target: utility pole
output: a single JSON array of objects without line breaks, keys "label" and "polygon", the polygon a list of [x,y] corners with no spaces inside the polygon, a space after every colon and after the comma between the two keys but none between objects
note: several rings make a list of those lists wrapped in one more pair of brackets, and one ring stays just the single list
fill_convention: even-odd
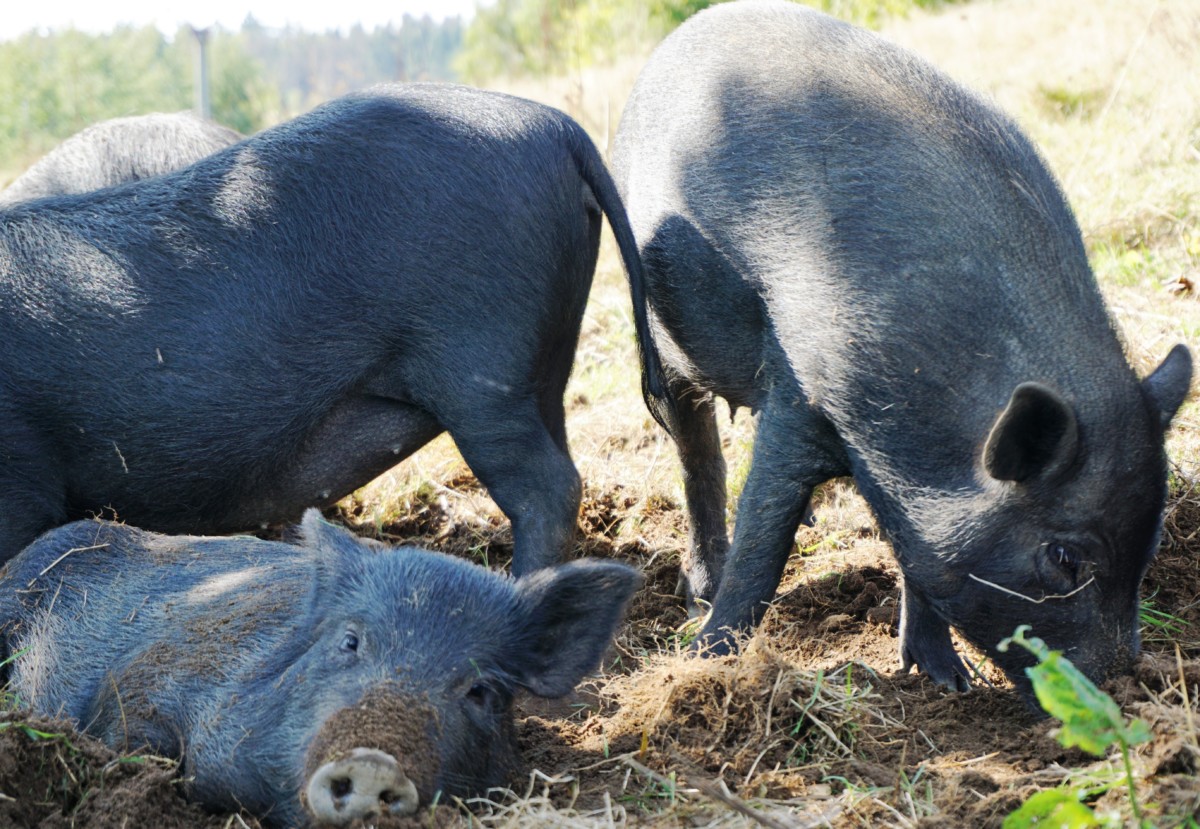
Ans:
[{"label": "utility pole", "polygon": [[211,119],[211,108],[209,88],[208,53],[208,42],[209,28],[198,28],[191,26],[191,30],[196,38],[199,48],[196,69],[195,92],[195,111],[198,116],[206,120]]}]

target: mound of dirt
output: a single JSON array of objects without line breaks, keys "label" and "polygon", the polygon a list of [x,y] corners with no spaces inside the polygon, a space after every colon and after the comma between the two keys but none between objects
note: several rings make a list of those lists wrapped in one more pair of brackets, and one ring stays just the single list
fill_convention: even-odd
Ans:
[{"label": "mound of dirt", "polygon": [[[152,756],[119,756],[98,742],[78,734],[68,723],[15,711],[0,716],[0,826],[43,829],[100,829],[104,827],[160,827],[164,829],[217,829],[230,826],[233,815],[212,815],[183,799],[175,762]],[[259,829],[260,823],[250,816],[238,816],[236,825]]]}]

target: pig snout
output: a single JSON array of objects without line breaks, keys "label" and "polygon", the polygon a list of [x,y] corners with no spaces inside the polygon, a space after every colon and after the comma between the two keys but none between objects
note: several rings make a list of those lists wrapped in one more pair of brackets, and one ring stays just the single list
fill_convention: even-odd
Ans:
[{"label": "pig snout", "polygon": [[346,825],[358,818],[390,814],[400,816],[415,813],[419,804],[419,796],[415,784],[403,773],[394,757],[377,749],[355,748],[345,757],[325,763],[312,774],[305,791],[306,801],[313,816],[318,823],[339,826]]}]

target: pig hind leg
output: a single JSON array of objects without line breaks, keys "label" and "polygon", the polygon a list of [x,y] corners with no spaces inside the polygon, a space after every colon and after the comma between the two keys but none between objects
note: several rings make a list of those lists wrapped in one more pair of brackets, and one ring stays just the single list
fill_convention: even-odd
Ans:
[{"label": "pig hind leg", "polygon": [[5,495],[0,504],[0,566],[12,558],[44,531],[64,523],[68,520],[66,484],[49,459],[53,457],[34,433],[21,427],[18,421],[10,420],[10,426],[0,440],[6,447],[0,462],[0,491]]},{"label": "pig hind leg", "polygon": [[[566,447],[565,431],[552,415],[549,427],[545,415],[547,390],[541,397],[478,401],[475,410],[461,419],[446,415],[447,427],[464,459],[512,524],[514,540],[512,574],[517,577],[561,562],[573,542],[581,495],[581,481]],[[561,394],[559,390],[557,406],[561,407]]]},{"label": "pig hind leg", "polygon": [[675,426],[673,435],[681,464],[690,525],[689,545],[680,574],[680,586],[685,591],[690,614],[694,616],[704,613],[703,603],[712,606],[729,547],[726,525],[726,464],[721,449],[712,395],[696,388],[684,378],[672,376],[669,382],[669,392],[674,398]]},{"label": "pig hind leg", "polygon": [[[505,348],[491,343],[489,353],[509,355],[509,364],[494,366],[497,376],[524,377],[523,381],[480,389],[460,400],[440,400],[439,414],[465,460],[512,525],[514,544],[512,574],[517,577],[561,562],[569,552],[575,537],[582,492],[581,479],[570,456],[565,421],[564,394],[570,377],[594,261],[572,258],[564,270],[548,278],[562,290],[547,292],[560,297],[548,319],[543,308],[529,309],[529,316],[541,321],[530,328],[542,332],[532,353],[514,345]],[[595,251],[599,231],[598,216],[592,216],[587,245]]]},{"label": "pig hind leg", "polygon": [[68,519],[65,507],[65,495],[63,490],[30,485],[26,479],[11,483],[11,478],[0,471],[0,487],[5,492],[3,505],[0,509],[0,565],[12,558],[44,531],[65,523]]},{"label": "pig hind leg", "polygon": [[766,398],[758,370],[763,364],[763,332],[769,329],[758,294],[724,253],[717,249],[688,217],[671,212],[659,218],[642,249],[648,296],[657,324],[655,333],[672,397],[670,431],[676,443],[682,467],[690,526],[689,546],[680,577],[691,605],[697,599],[711,604],[721,580],[729,545],[726,524],[726,468],[720,445],[713,403],[713,394],[726,398],[732,407],[747,406],[758,409]]}]

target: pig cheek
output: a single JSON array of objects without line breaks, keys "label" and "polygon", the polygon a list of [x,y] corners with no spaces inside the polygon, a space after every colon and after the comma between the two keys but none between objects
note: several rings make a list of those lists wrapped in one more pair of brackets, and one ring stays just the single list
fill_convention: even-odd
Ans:
[{"label": "pig cheek", "polygon": [[1098,590],[1077,604],[1072,621],[1060,627],[1061,633],[1047,637],[1048,644],[1054,649],[1062,651],[1089,679],[1099,682],[1131,671],[1140,648],[1139,619],[1139,603],[1137,595],[1112,595]]},{"label": "pig cheek", "polygon": [[455,794],[479,793],[491,787],[506,785],[518,776],[522,770],[512,712],[510,703],[501,710],[482,717],[464,712],[466,727],[453,729],[458,739],[447,745],[443,754],[445,765],[444,777],[455,784],[447,787]]},{"label": "pig cheek", "polygon": [[423,697],[389,687],[372,689],[354,705],[339,709],[321,725],[307,752],[303,779],[308,782],[322,765],[348,757],[357,749],[370,749],[383,752],[394,758],[401,772],[415,785],[422,805],[431,802],[438,788],[439,768],[438,760],[441,725],[436,709]]},{"label": "pig cheek", "polygon": [[[1060,652],[1090,679],[1097,682],[1129,669],[1137,652],[1136,609],[1129,610],[1129,603],[1121,598],[1107,597],[1094,585],[1076,596],[1060,599],[1050,598],[1038,603],[1016,598],[1003,599],[976,590],[976,608],[971,617],[972,628],[959,627],[967,639],[985,652],[1021,690],[1029,685],[1025,669],[1036,665],[1037,659],[1023,648],[1014,645],[1002,654],[996,647],[1001,640],[1012,635],[1019,625],[1029,625],[1028,635],[1042,639],[1049,648]],[[1035,583],[1016,588],[1024,593],[1036,597],[1045,596],[1045,587]],[[992,589],[981,585],[984,592]]]},{"label": "pig cheek", "polygon": [[[1008,678],[1019,684],[1025,678],[1024,669],[1035,664],[1035,660],[1022,648],[1014,647],[1003,653],[997,650],[998,643],[1011,636],[1019,625],[1027,624],[1033,628],[1032,635],[1043,636],[1057,631],[1048,627],[1043,607],[1005,594],[988,585],[968,580],[953,600],[951,624],[970,643],[981,650],[998,665]],[[1025,583],[1008,588],[1021,592],[1031,591],[1034,596],[1042,594],[1038,587]]]}]

